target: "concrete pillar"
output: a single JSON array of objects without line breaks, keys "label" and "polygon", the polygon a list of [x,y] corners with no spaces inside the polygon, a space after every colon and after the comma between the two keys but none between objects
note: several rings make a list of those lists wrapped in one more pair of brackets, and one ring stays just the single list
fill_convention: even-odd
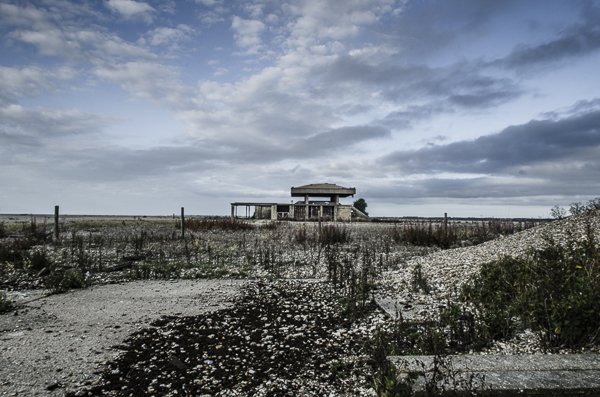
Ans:
[{"label": "concrete pillar", "polygon": [[289,217],[292,219],[296,218],[295,217],[295,207],[292,203],[289,208]]},{"label": "concrete pillar", "polygon": [[277,220],[277,205],[275,204],[273,205],[271,205],[271,220]]},{"label": "concrete pillar", "polygon": [[338,212],[337,205],[336,203],[333,207],[333,220],[336,221],[337,221],[337,214]]},{"label": "concrete pillar", "polygon": [[308,218],[309,204],[308,198],[308,195],[305,195],[305,222]]},{"label": "concrete pillar", "polygon": [[231,204],[231,220],[233,221],[234,219],[234,215],[235,205],[233,204]]},{"label": "concrete pillar", "polygon": [[318,219],[318,223],[319,239],[321,239],[322,235],[322,222],[321,224],[323,211],[323,205],[319,206]]}]

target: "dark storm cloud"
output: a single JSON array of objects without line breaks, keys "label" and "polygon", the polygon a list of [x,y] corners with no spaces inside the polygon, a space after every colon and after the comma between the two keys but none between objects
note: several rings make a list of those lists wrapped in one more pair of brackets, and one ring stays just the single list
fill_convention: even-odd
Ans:
[{"label": "dark storm cloud", "polygon": [[391,45],[400,46],[403,54],[409,59],[425,57],[460,43],[462,37],[471,37],[483,34],[497,14],[501,14],[505,11],[523,3],[516,0],[490,1],[470,0],[451,0],[440,2],[409,2],[399,19],[399,23],[393,25],[391,29],[384,33]]},{"label": "dark storm cloud", "polygon": [[479,177],[475,178],[432,178],[420,180],[406,181],[397,184],[377,185],[361,189],[361,194],[383,200],[396,200],[401,199],[406,203],[418,203],[425,198],[436,199],[468,199],[491,198],[498,200],[509,198],[526,197],[561,196],[569,197],[575,194],[593,197],[598,196],[597,179],[596,175],[600,174],[600,165],[596,163],[583,170],[577,170],[575,175],[580,176],[573,179],[573,174],[556,172],[549,175],[544,179],[539,177],[518,179],[510,178]]},{"label": "dark storm cloud", "polygon": [[559,120],[533,120],[526,124],[508,127],[499,133],[480,137],[472,141],[461,141],[444,145],[424,148],[414,151],[398,151],[382,158],[382,163],[405,174],[446,172],[465,173],[503,174],[507,169],[522,166],[527,166],[537,163],[558,160],[567,158],[576,159],[579,152],[590,147],[600,146],[600,111],[597,110]]},{"label": "dark storm cloud", "polygon": [[492,63],[516,69],[546,64],[574,57],[584,56],[600,49],[600,7],[596,7],[590,2],[584,2],[585,5],[582,10],[582,21],[572,25],[560,32],[557,38],[535,46],[521,45],[516,48],[506,57]]},{"label": "dark storm cloud", "polygon": [[442,68],[435,68],[424,65],[396,64],[388,62],[372,63],[368,58],[345,56],[339,58],[322,73],[324,82],[318,91],[333,96],[343,92],[362,90],[366,92],[379,91],[384,99],[400,104],[426,100],[430,102],[424,105],[411,105],[407,110],[391,113],[388,117],[392,120],[400,121],[399,127],[412,125],[414,120],[431,117],[441,112],[450,112],[454,110],[485,109],[505,103],[522,95],[524,91],[510,78],[486,75],[481,64],[477,62],[462,62]]}]

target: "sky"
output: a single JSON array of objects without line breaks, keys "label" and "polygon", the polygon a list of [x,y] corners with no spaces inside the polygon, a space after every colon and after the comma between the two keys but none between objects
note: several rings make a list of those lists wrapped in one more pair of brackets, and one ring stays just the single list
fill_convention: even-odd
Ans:
[{"label": "sky", "polygon": [[232,202],[291,202],[290,187],[316,183],[331,183],[356,188],[357,196],[341,200],[345,205],[362,196],[368,204],[367,211],[373,216],[525,217],[548,217],[552,206],[586,201],[600,195],[600,0],[500,0],[290,0],[272,1],[184,0],[0,1],[0,213],[52,214],[56,204],[64,214],[117,215],[169,215],[185,207],[186,214],[227,215]]}]

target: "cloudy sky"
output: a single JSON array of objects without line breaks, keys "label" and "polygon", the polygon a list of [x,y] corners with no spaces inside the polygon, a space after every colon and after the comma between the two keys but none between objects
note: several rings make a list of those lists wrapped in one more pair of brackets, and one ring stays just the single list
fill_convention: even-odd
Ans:
[{"label": "cloudy sky", "polygon": [[556,0],[439,0],[182,0],[0,1],[0,213],[51,213],[57,204],[65,214],[172,214],[184,206],[188,214],[229,214],[231,201],[290,202],[290,187],[325,182],[357,188],[357,197],[365,197],[370,214],[380,216],[441,216],[547,217],[552,206],[600,197],[600,1]]}]

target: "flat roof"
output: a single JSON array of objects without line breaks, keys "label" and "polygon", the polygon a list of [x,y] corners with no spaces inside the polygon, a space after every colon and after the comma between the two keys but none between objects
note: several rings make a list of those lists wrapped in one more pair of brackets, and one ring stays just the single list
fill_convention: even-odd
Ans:
[{"label": "flat roof", "polygon": [[326,183],[319,184],[311,184],[298,187],[291,187],[291,197],[303,197],[307,195],[314,197],[330,197],[336,195],[341,197],[345,197],[352,196],[356,193],[356,188],[351,188],[343,187],[338,185]]},{"label": "flat roof", "polygon": [[242,206],[263,206],[282,205],[291,205],[289,204],[268,203],[262,203],[244,202],[233,202],[235,203],[231,203],[231,205]]}]

